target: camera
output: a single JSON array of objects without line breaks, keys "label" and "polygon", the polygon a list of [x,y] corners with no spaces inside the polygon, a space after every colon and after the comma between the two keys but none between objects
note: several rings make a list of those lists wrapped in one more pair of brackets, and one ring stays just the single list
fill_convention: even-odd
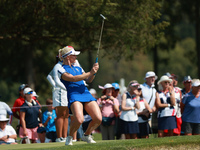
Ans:
[{"label": "camera", "polygon": [[107,96],[105,99],[105,100],[110,99],[110,96]]}]

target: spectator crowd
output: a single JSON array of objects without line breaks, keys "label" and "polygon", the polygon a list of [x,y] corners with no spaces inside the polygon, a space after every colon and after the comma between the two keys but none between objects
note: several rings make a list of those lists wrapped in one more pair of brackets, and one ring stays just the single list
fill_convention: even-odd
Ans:
[{"label": "spectator crowd", "polygon": [[[75,58],[80,52],[74,50],[72,46],[67,46],[59,51],[56,64],[47,77],[52,87],[52,99],[48,98],[45,105],[41,105],[38,100],[38,96],[34,90],[26,84],[19,85],[19,96],[15,101],[12,109],[4,102],[0,102],[0,144],[16,144],[17,135],[21,138],[19,143],[33,143],[56,142],[65,142],[65,145],[73,145],[73,142],[81,140],[91,143],[96,143],[93,139],[92,134],[99,131],[102,135],[102,140],[127,139],[149,138],[149,134],[156,134],[160,137],[170,136],[191,135],[200,135],[200,79],[193,79],[189,76],[184,76],[183,83],[184,88],[177,87],[178,79],[178,75],[167,73],[163,74],[159,79],[153,71],[148,71],[144,77],[144,83],[140,83],[136,80],[131,80],[128,84],[125,92],[120,92],[120,87],[118,83],[107,83],[103,86],[99,85],[99,87],[102,91],[101,96],[98,97],[95,89],[87,90],[87,84],[82,80],[86,78],[91,83],[99,67],[96,62],[90,72],[85,73]],[[20,121],[15,130],[12,126],[12,116]],[[46,107],[46,111],[42,112],[41,107]],[[153,130],[153,126],[156,126],[156,130]],[[88,99],[84,102],[82,99]],[[157,87],[155,85],[157,79]],[[76,94],[80,92],[82,94]]]}]

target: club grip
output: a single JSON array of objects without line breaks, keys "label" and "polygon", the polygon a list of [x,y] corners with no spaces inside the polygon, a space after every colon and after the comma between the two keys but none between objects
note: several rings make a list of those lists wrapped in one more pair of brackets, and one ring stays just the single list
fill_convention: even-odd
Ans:
[{"label": "club grip", "polygon": [[95,63],[99,62],[98,61],[98,57],[96,57]]}]

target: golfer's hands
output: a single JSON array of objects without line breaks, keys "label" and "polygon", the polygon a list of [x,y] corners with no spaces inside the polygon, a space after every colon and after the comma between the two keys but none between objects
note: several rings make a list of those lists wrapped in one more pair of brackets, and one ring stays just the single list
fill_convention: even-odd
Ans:
[{"label": "golfer's hands", "polygon": [[92,67],[91,72],[92,74],[96,74],[99,68],[99,64],[97,63],[96,63],[93,65],[93,69]]}]

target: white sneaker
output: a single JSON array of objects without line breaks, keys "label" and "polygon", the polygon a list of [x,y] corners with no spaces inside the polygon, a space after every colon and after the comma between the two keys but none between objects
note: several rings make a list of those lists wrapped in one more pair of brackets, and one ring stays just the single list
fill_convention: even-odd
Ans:
[{"label": "white sneaker", "polygon": [[56,142],[65,142],[61,136],[60,138],[56,138]]},{"label": "white sneaker", "polygon": [[97,143],[93,140],[93,136],[90,135],[86,136],[83,135],[81,138],[83,142],[84,141],[88,143]]},{"label": "white sneaker", "polygon": [[73,142],[77,142],[77,139],[73,140],[71,141]]},{"label": "white sneaker", "polygon": [[65,145],[73,145],[72,140],[73,142],[73,137],[72,136],[68,136],[66,139]]},{"label": "white sneaker", "polygon": [[62,139],[64,143],[65,142],[66,142],[66,137]]}]

